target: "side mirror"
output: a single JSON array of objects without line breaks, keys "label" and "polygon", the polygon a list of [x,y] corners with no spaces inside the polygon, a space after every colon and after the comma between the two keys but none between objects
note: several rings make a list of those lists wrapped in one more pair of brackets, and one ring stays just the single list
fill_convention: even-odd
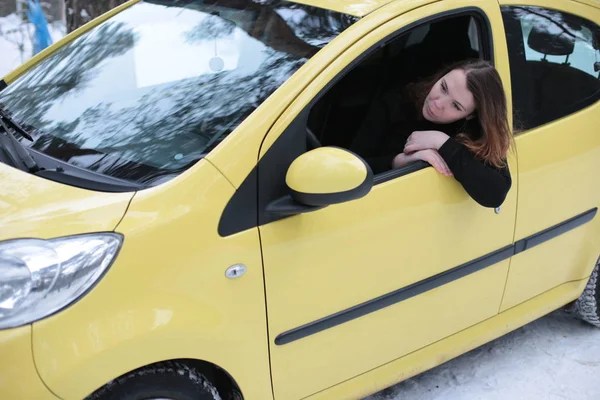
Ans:
[{"label": "side mirror", "polygon": [[320,207],[350,201],[363,197],[371,190],[373,183],[373,174],[369,164],[353,153],[344,149],[335,147],[321,147],[303,154],[293,161],[286,174],[286,182],[293,200],[304,205]]}]

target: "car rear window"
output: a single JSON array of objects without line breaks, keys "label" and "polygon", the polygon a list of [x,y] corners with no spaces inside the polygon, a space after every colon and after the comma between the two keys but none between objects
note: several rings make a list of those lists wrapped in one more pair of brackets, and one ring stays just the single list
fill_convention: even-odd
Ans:
[{"label": "car rear window", "polygon": [[0,92],[0,108],[33,133],[34,142],[22,139],[23,143],[48,155],[92,171],[142,184],[152,185],[174,177],[204,157],[314,54],[355,21],[354,17],[331,11],[283,1],[220,0],[216,1],[153,1],[147,0],[133,5],[60,49]]},{"label": "car rear window", "polygon": [[529,130],[579,111],[597,102],[600,98],[600,26],[579,16],[556,10],[529,6],[503,6],[502,11],[507,37],[511,74],[515,128],[522,131]]}]

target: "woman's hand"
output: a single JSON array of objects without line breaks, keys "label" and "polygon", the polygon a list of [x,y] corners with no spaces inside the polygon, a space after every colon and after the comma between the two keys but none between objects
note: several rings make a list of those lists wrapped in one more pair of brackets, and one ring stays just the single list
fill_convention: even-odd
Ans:
[{"label": "woman's hand", "polygon": [[437,151],[449,138],[449,136],[442,132],[438,131],[414,131],[408,138],[404,148],[404,154],[410,154],[422,150],[431,149]]},{"label": "woman's hand", "polygon": [[416,158],[424,161],[428,163],[434,167],[438,172],[446,176],[452,176],[453,174],[449,168],[447,164],[440,154],[435,150],[429,149],[418,151],[411,155]]},{"label": "woman's hand", "polygon": [[392,164],[393,168],[399,168],[418,160],[421,160],[426,162],[433,166],[436,171],[446,176],[451,176],[453,175],[447,164],[438,152],[434,150],[430,149],[418,151],[409,155],[402,153],[398,154],[394,159]]}]

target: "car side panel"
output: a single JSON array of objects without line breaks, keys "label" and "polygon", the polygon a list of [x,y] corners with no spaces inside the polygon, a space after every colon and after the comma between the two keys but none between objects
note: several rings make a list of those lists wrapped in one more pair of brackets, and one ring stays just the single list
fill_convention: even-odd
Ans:
[{"label": "car side panel", "polygon": [[[600,135],[597,130],[600,125],[600,101],[582,110],[517,135],[516,142],[519,161],[519,175],[518,180],[519,194],[515,242],[536,233],[551,228],[583,213],[600,207],[600,182],[598,175],[600,168]],[[528,250],[515,255],[512,260],[501,312],[561,284],[589,277],[596,261],[600,255],[600,217],[597,213],[593,220]],[[525,2],[529,5],[555,9],[580,16],[600,25],[600,10],[572,1],[532,0]],[[505,1],[501,5],[522,5],[523,1]]]},{"label": "car side panel", "polygon": [[58,398],[51,393],[41,380],[37,373],[32,354],[31,337],[31,326],[29,325],[13,329],[0,331],[0,399],[25,399],[48,400],[57,400]]},{"label": "car side panel", "polygon": [[[364,198],[266,224],[260,227],[266,278],[270,340],[319,321],[330,321],[332,316],[371,301],[400,288],[405,288],[467,262],[512,244],[516,206],[516,185],[512,189],[499,214],[477,205],[454,179],[445,178],[429,168],[378,185]],[[287,399],[303,398],[424,347],[497,314],[510,262],[506,259],[488,268],[390,306],[290,342],[272,343],[270,347],[275,396]],[[404,15],[373,31],[327,67],[295,101],[275,124],[262,146],[261,163],[279,142],[314,97],[351,62],[377,43],[402,28],[431,16],[438,16],[450,10],[478,7],[484,11],[490,20],[494,42],[494,56],[506,88],[510,88],[504,32],[498,3],[475,1],[449,1],[428,5]],[[509,160],[514,175],[518,169],[512,153]]]},{"label": "car side panel", "polygon": [[307,398],[304,400],[324,400],[359,399],[384,389],[398,382],[412,377],[420,373],[435,367],[508,333],[539,318],[544,315],[577,298],[586,285],[587,280],[581,280],[561,285],[500,314],[401,358],[395,360]]},{"label": "car side panel", "polygon": [[[218,236],[217,227],[221,212],[234,191],[230,183],[207,161],[202,161],[176,179],[157,187],[139,192],[134,198],[124,219],[116,231],[124,235],[124,244],[115,262],[95,288],[78,302],[62,312],[33,324],[33,346],[35,359],[40,375],[48,387],[63,399],[80,400],[108,382],[127,372],[158,361],[185,358],[203,360],[217,365],[226,370],[238,383],[246,399],[272,399],[268,354],[262,265],[257,228],[224,238]],[[248,272],[237,279],[227,279],[225,269],[237,263],[244,263]]]}]

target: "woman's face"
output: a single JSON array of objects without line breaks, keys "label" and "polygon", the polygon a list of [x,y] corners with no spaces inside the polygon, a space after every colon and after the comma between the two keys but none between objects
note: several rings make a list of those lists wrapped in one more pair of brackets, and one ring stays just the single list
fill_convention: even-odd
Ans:
[{"label": "woman's face", "polygon": [[422,109],[423,117],[430,122],[445,124],[454,122],[461,119],[471,116],[475,110],[475,105],[472,93],[467,88],[467,81],[465,72],[460,69],[454,69],[435,83],[426,98]]}]

